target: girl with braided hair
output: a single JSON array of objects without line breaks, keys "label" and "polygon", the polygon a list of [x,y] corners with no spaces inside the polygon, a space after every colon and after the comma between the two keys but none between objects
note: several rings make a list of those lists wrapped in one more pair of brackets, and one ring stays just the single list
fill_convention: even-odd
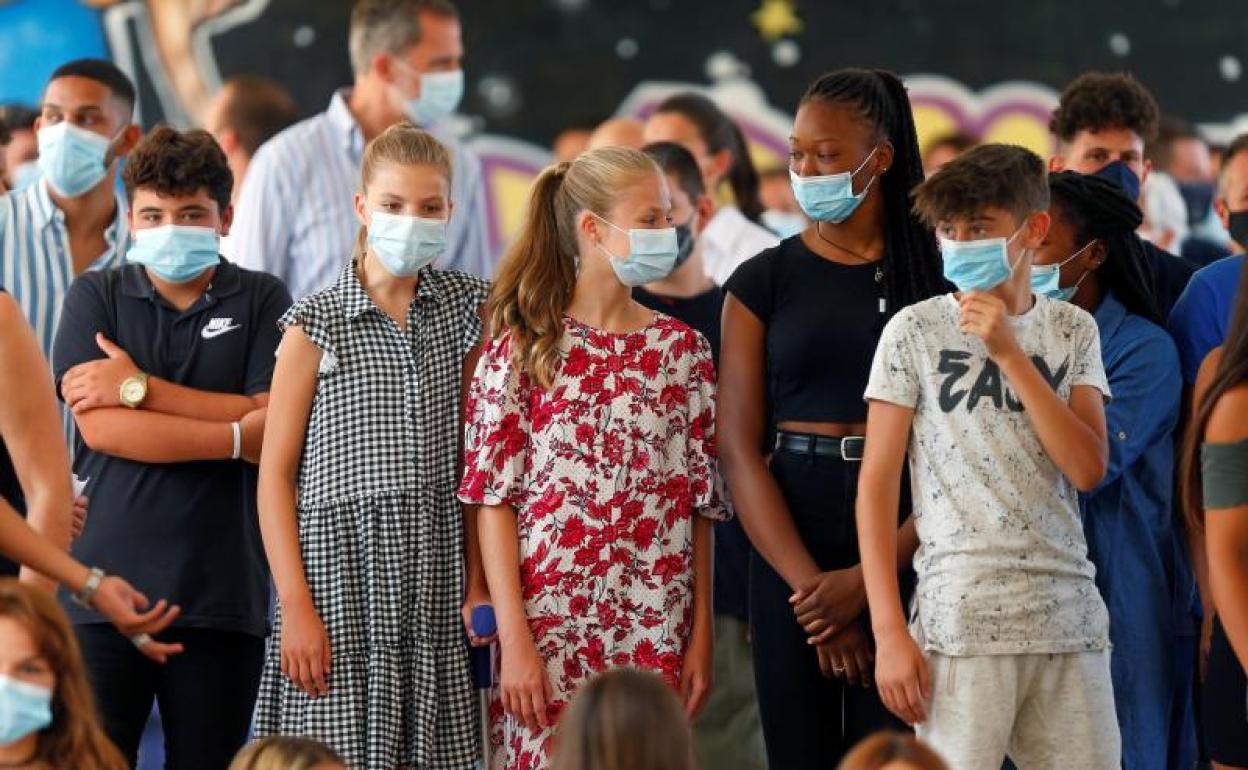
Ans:
[{"label": "girl with braided hair", "polygon": [[[857,475],[864,445],[866,407],[863,396],[874,351],[885,322],[901,307],[946,291],[933,236],[911,212],[909,195],[923,176],[911,110],[904,86],[895,75],[881,70],[845,69],[819,77],[800,101],[791,138],[790,173],[796,197],[812,223],[803,232],[745,262],[726,284],[720,379],[720,433],[725,475],[737,510],[755,549],[750,571],[750,607],[760,708],[770,766],[801,769],[832,766],[860,739],[882,727],[895,725],[872,686],[872,649],[854,518]],[[906,525],[901,541],[913,550],[913,527]],[[899,526],[910,511],[904,499],[898,511]]]},{"label": "girl with braided hair", "polygon": [[1113,399],[1104,406],[1109,439],[1109,463],[1105,477],[1094,491],[1079,498],[1090,559],[1096,567],[1096,583],[1109,609],[1112,681],[1126,767],[1155,770],[1185,765],[1170,755],[1170,736],[1185,736],[1175,748],[1194,747],[1194,724],[1176,704],[1189,702],[1194,674],[1194,621],[1180,622],[1191,601],[1192,580],[1181,535],[1174,522],[1174,433],[1179,416],[1182,385],[1177,348],[1166,331],[1149,283],[1143,246],[1135,232],[1142,220],[1140,208],[1114,184],[1095,176],[1063,171],[1049,175],[1051,227],[1033,262],[1033,290],[1068,301],[1093,314],[1099,329],[1101,352]]}]

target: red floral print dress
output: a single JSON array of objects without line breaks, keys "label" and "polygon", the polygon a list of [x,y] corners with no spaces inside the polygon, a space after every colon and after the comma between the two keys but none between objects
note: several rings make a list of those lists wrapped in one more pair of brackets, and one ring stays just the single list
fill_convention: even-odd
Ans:
[{"label": "red floral print dress", "polygon": [[[606,668],[628,666],[654,671],[677,687],[692,625],[693,595],[693,516],[726,517],[715,487],[714,368],[707,340],[685,324],[659,313],[645,330],[612,335],[566,319],[553,386],[544,391],[510,362],[508,334],[496,339],[483,351],[470,392],[465,446],[466,470],[458,495],[464,503],[515,507],[520,548],[520,582],[531,631],[555,691],[550,716],[555,720],[582,683]],[[494,768],[533,770],[549,767],[551,729],[532,731],[503,713],[497,701],[492,709]]]}]

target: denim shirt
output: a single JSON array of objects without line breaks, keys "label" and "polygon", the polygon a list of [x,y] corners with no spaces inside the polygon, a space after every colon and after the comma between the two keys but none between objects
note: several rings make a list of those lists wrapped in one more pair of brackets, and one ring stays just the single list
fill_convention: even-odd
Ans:
[{"label": "denim shirt", "polygon": [[1175,687],[1174,667],[1177,606],[1191,594],[1186,564],[1179,563],[1174,498],[1175,431],[1181,403],[1182,379],[1178,351],[1164,329],[1130,312],[1110,293],[1093,314],[1099,328],[1103,360],[1114,399],[1105,406],[1110,459],[1105,479],[1095,491],[1080,498],[1090,557],[1097,569],[1096,582],[1109,608],[1112,650],[1111,667],[1119,721],[1122,728],[1124,766],[1142,770],[1164,770],[1167,766],[1169,724]]}]

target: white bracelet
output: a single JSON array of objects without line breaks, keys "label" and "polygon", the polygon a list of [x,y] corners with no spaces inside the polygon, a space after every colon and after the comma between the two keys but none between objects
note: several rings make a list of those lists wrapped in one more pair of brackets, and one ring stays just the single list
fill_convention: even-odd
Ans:
[{"label": "white bracelet", "polygon": [[232,460],[238,460],[241,456],[241,427],[238,421],[232,423],[233,443]]}]

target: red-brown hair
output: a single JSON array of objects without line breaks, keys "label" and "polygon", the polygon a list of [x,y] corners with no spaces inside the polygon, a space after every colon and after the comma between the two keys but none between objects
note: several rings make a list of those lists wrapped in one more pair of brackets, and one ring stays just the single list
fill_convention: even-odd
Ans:
[{"label": "red-brown hair", "polygon": [[923,770],[950,770],[939,755],[912,735],[894,732],[877,732],[862,741],[844,757],[837,770],[878,770],[893,762],[902,762]]}]

